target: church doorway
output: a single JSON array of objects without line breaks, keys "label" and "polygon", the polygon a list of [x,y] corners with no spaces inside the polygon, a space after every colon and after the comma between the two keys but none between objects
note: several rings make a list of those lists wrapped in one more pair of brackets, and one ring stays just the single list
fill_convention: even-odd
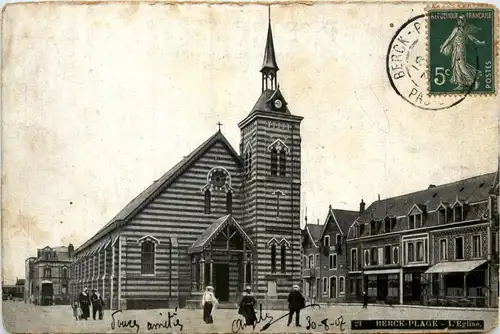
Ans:
[{"label": "church doorway", "polygon": [[229,263],[214,263],[214,267],[215,295],[220,301],[229,301]]}]

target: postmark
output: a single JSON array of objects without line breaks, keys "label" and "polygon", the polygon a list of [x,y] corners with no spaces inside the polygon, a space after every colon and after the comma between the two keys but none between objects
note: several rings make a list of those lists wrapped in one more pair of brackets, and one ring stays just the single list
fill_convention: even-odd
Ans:
[{"label": "postmark", "polygon": [[442,95],[435,97],[428,94],[428,69],[426,49],[426,14],[422,14],[411,18],[399,27],[394,34],[389,44],[386,59],[386,69],[389,81],[396,94],[410,104],[424,110],[443,110],[454,106],[460,103],[467,97],[469,90],[452,95]]},{"label": "postmark", "polygon": [[476,8],[444,9],[437,8],[428,10],[428,49],[429,79],[428,90],[431,95],[448,94],[456,94],[461,95],[465,93],[476,94],[490,94],[496,91],[494,54],[495,40],[494,28],[495,24],[495,12],[493,8]]}]

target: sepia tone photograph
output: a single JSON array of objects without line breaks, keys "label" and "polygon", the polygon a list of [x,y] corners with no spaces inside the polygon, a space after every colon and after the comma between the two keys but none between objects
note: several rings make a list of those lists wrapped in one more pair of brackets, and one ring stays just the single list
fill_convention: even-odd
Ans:
[{"label": "sepia tone photograph", "polygon": [[4,330],[14,333],[248,333],[252,332],[293,333],[489,331],[498,327],[499,283],[499,186],[498,9],[488,4],[415,2],[288,3],[92,2],[7,3],[2,14],[2,309]]}]

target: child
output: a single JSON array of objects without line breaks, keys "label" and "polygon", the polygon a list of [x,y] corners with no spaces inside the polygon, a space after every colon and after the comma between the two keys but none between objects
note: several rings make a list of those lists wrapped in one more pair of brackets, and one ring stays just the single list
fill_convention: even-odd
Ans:
[{"label": "child", "polygon": [[81,315],[81,311],[78,304],[78,301],[75,300],[72,305],[73,311],[73,315],[75,318],[75,320],[79,320]]}]

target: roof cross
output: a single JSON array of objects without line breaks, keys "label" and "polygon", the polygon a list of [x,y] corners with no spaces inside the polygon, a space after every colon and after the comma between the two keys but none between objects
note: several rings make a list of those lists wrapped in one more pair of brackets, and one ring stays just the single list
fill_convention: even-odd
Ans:
[{"label": "roof cross", "polygon": [[223,125],[220,121],[215,124],[217,124],[219,129],[218,130],[220,133],[221,129],[222,124]]}]

